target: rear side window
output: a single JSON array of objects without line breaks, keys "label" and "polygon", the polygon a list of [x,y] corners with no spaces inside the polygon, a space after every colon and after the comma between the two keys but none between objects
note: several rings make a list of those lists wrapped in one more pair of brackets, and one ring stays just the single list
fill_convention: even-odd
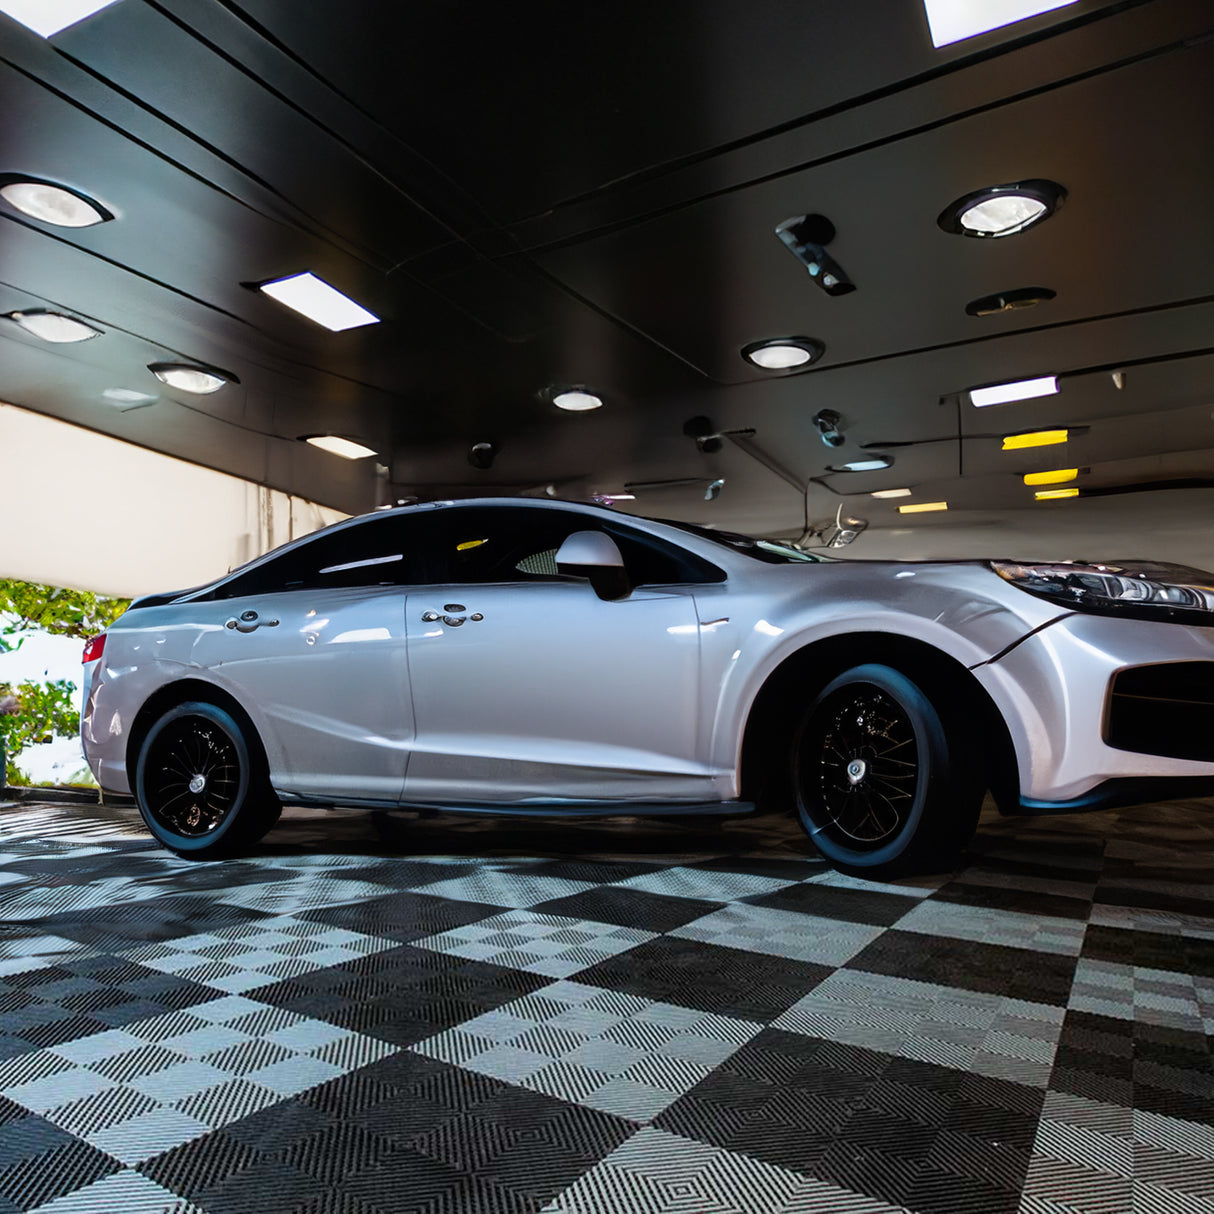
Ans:
[{"label": "rear side window", "polygon": [[578,531],[602,531],[610,535],[618,545],[633,583],[659,585],[724,581],[725,574],[715,566],[683,550],[617,523],[614,519],[557,510],[518,508],[475,507],[448,511],[448,534],[442,546],[447,571],[442,580],[464,583],[491,583],[565,580],[554,562],[557,550],[569,535]]},{"label": "rear side window", "polygon": [[333,587],[360,587],[380,585],[413,585],[425,583],[428,566],[424,540],[425,533],[433,531],[432,517],[383,516],[319,537],[234,577],[206,597],[226,599],[274,592]]}]

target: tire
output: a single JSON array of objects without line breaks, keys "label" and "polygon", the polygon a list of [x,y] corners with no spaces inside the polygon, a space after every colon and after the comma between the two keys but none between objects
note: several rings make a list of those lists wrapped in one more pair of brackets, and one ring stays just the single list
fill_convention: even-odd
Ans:
[{"label": "tire", "polygon": [[227,710],[203,701],[189,701],[171,708],[152,725],[140,748],[135,771],[135,798],[147,828],[160,843],[185,858],[211,859],[237,853],[258,841],[276,822],[282,808],[271,788],[259,739],[247,732]]},{"label": "tire", "polygon": [[912,870],[937,872],[954,866],[975,828],[984,790],[977,745],[961,705],[936,706],[910,677],[888,666],[867,663],[844,672],[827,684],[811,704],[794,733],[791,772],[798,818],[817,848],[837,868],[865,876],[888,875]]}]

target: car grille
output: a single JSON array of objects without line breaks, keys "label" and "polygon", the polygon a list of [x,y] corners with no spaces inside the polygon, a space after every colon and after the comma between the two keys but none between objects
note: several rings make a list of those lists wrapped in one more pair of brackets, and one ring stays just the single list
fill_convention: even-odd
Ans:
[{"label": "car grille", "polygon": [[1112,748],[1183,759],[1214,761],[1214,662],[1194,661],[1137,666],[1120,671],[1112,680],[1104,734],[1104,741]]}]

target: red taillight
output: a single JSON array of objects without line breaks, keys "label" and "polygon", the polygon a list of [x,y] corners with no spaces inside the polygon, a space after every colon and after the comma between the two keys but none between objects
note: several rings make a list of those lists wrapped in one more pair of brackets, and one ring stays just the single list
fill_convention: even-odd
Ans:
[{"label": "red taillight", "polygon": [[105,647],[106,634],[102,633],[89,639],[86,643],[83,650],[82,663],[86,664],[101,657]]}]

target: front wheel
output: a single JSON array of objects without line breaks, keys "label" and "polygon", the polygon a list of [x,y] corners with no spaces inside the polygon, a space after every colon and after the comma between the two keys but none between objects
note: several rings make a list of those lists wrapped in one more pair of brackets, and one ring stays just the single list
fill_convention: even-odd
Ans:
[{"label": "front wheel", "polygon": [[934,872],[951,866],[974,831],[983,793],[975,747],[958,706],[949,706],[945,716],[910,678],[889,666],[868,664],[845,671],[829,683],[809,706],[793,737],[792,774],[798,817],[816,846],[836,867],[868,875],[889,874],[914,868]]},{"label": "front wheel", "polygon": [[149,830],[162,844],[185,857],[209,859],[232,853],[259,840],[276,821],[282,808],[270,787],[259,743],[247,735],[231,713],[208,702],[185,702],[170,709],[153,724],[140,748],[135,773],[135,794],[140,813]]}]

